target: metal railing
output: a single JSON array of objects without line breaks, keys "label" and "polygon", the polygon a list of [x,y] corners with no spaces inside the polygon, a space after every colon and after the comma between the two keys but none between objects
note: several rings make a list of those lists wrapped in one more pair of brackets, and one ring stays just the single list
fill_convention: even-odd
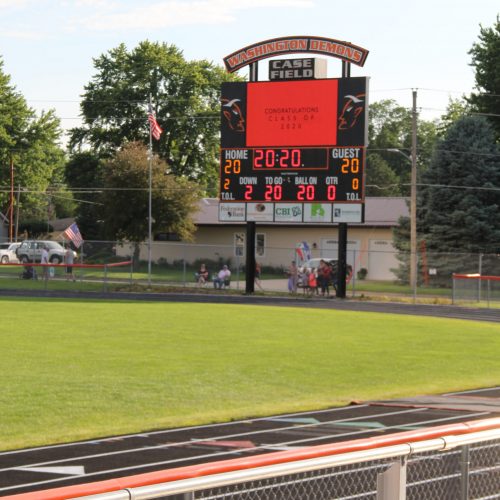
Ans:
[{"label": "metal railing", "polygon": [[489,307],[492,301],[500,302],[500,276],[486,276],[476,273],[472,274],[453,274],[452,299],[453,304],[464,302],[469,302],[486,303]]},{"label": "metal railing", "polygon": [[255,456],[161,471],[85,485],[69,487],[22,495],[23,500],[47,500],[79,498],[89,500],[141,500],[162,499],[166,500],[225,499],[251,500],[284,499],[320,499],[433,500],[483,500],[500,498],[500,418],[488,419],[406,432],[364,439]]}]

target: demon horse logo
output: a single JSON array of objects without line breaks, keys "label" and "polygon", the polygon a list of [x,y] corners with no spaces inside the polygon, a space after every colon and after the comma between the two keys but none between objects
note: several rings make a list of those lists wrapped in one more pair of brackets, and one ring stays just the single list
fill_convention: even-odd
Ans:
[{"label": "demon horse logo", "polygon": [[363,93],[355,96],[353,95],[345,95],[344,98],[346,101],[339,117],[339,121],[338,126],[339,130],[345,130],[352,129],[357,122],[358,118],[362,113],[364,109],[364,102],[365,94]]},{"label": "demon horse logo", "polygon": [[245,132],[245,122],[241,108],[238,103],[242,101],[239,99],[235,99],[229,100],[223,97],[222,102],[223,114],[226,119],[228,125],[231,130],[238,132]]}]

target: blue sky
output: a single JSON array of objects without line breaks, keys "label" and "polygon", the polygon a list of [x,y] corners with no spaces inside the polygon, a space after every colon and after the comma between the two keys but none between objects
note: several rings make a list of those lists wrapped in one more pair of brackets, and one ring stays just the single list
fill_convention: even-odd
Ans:
[{"label": "blue sky", "polygon": [[[450,97],[456,98],[471,91],[474,85],[474,75],[468,52],[479,36],[479,25],[491,27],[500,11],[498,0],[478,0],[471,2],[456,0],[421,0],[414,2],[391,0],[233,0],[0,0],[0,54],[4,63],[4,71],[11,76],[11,82],[25,97],[29,106],[37,110],[55,108],[65,130],[78,125],[80,95],[94,73],[92,60],[123,42],[131,49],[145,39],[173,44],[181,49],[187,59],[207,59],[221,66],[223,57],[243,47],[266,39],[289,35],[316,35],[347,41],[371,51],[363,68],[352,67],[352,76],[370,76],[370,101],[393,98],[404,106],[411,107],[411,88],[419,89],[417,103],[423,118],[429,119],[440,116],[445,109]],[[329,58],[329,77],[340,76],[340,60]]]}]

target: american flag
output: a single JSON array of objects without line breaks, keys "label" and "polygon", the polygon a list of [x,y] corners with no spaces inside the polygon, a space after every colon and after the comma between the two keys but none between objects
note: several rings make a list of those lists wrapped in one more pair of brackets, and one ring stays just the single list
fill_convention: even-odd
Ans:
[{"label": "american flag", "polygon": [[160,126],[156,120],[151,104],[149,104],[148,111],[148,120],[150,124],[150,128],[152,136],[157,140],[159,140],[160,136],[163,131]]},{"label": "american flag", "polygon": [[71,240],[77,249],[78,248],[82,245],[82,244],[84,240],[83,239],[79,229],[76,223],[72,223],[63,233],[62,236]]}]

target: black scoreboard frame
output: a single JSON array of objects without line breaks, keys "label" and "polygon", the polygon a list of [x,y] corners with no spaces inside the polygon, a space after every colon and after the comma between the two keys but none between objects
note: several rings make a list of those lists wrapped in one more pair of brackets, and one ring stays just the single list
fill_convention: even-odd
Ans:
[{"label": "black scoreboard frame", "polygon": [[222,84],[221,99],[220,203],[271,203],[275,205],[295,203],[358,204],[364,204],[364,179],[368,117],[368,77],[256,82],[228,82]]}]

